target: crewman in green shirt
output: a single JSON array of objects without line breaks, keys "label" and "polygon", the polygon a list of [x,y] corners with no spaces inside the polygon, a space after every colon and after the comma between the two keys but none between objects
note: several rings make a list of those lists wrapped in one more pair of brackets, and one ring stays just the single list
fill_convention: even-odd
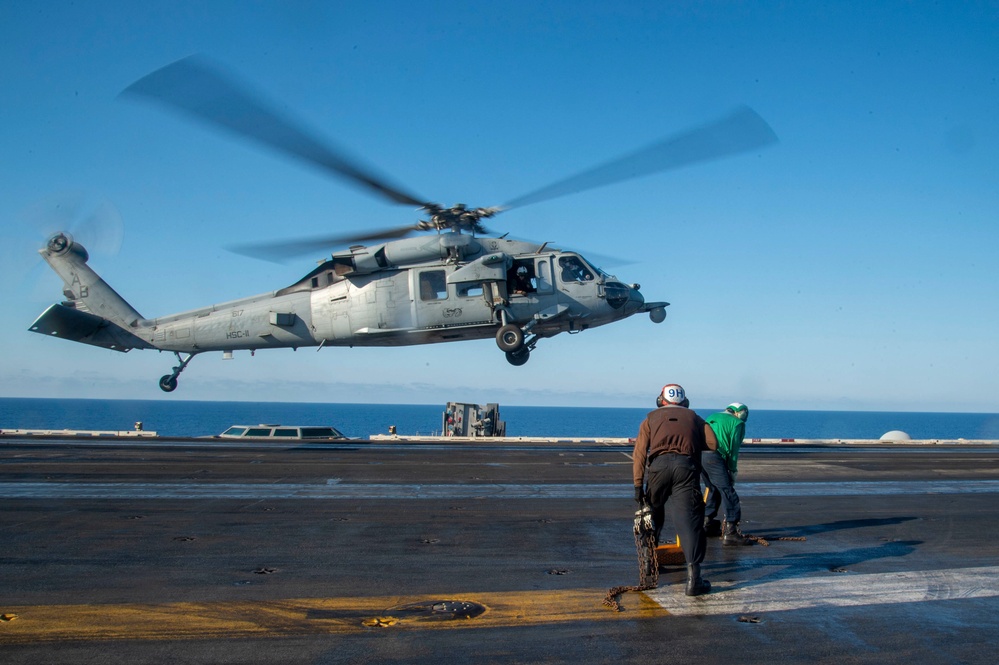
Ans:
[{"label": "crewman in green shirt", "polygon": [[[739,527],[741,516],[740,499],[734,488],[738,457],[745,433],[745,425],[749,415],[748,407],[741,403],[731,403],[724,411],[709,416],[706,421],[715,434],[718,443],[716,450],[704,450],[701,454],[702,476],[708,491],[705,507],[705,533],[709,536],[722,536],[723,545],[728,546],[750,545],[752,541],[741,534]],[[724,508],[724,524],[716,519],[721,504]]]}]

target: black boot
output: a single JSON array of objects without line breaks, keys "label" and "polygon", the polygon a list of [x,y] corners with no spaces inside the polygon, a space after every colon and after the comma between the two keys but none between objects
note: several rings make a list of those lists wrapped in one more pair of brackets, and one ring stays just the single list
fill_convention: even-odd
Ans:
[{"label": "black boot", "polygon": [[696,596],[710,592],[710,582],[700,577],[700,564],[687,564],[688,575],[685,592],[686,596]]},{"label": "black boot", "polygon": [[722,544],[725,546],[742,546],[751,545],[752,541],[741,533],[738,527],[739,523],[726,521],[723,526]]},{"label": "black boot", "polygon": [[721,521],[713,518],[705,518],[704,527],[706,537],[718,537],[722,535]]}]

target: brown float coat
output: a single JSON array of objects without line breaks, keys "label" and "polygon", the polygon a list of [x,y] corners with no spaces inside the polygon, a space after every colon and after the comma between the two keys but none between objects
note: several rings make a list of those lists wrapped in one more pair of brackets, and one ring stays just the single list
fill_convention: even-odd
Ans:
[{"label": "brown float coat", "polygon": [[685,455],[699,460],[700,453],[705,449],[716,450],[717,440],[710,426],[692,410],[678,405],[667,405],[650,412],[640,426],[633,453],[633,471],[634,487],[643,486],[646,466],[649,460],[661,454],[674,453]]}]

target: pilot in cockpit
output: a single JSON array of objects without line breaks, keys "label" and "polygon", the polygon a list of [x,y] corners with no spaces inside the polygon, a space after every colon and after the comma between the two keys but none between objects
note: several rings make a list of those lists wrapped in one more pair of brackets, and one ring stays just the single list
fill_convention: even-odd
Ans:
[{"label": "pilot in cockpit", "polygon": [[569,255],[559,258],[559,264],[561,268],[561,277],[563,282],[568,282],[573,281],[577,282],[590,281],[594,279],[592,272],[582,263],[578,257]]}]

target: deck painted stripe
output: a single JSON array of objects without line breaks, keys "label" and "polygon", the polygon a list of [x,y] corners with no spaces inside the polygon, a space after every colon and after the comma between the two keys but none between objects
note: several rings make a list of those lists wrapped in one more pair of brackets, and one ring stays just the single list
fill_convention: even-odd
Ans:
[{"label": "deck painted stripe", "polygon": [[[448,593],[432,596],[403,597],[399,596],[309,598],[244,601],[191,602],[152,604],[3,605],[0,610],[13,619],[0,624],[0,642],[7,644],[31,644],[76,641],[141,641],[195,639],[273,638],[299,635],[346,634],[387,630],[485,629],[638,619],[671,616],[760,616],[768,613],[817,608],[852,607],[999,597],[999,566],[870,574],[832,574],[827,576],[764,581],[717,582],[710,594],[694,598],[685,597],[681,583],[621,598],[626,611],[620,614],[601,605],[606,589]],[[399,611],[402,605],[440,600],[462,600],[483,604],[487,611],[474,619],[448,619]],[[365,625],[380,617],[382,626]]]},{"label": "deck painted stripe", "polygon": [[819,577],[779,579],[758,582],[753,580],[729,582],[711,580],[707,570],[704,575],[712,582],[712,593],[694,598],[685,597],[682,585],[671,585],[644,593],[672,615],[693,616],[728,615],[758,615],[768,613],[815,608],[852,607],[994,597],[999,596],[999,566],[988,567],[865,574],[833,573]]},{"label": "deck painted stripe", "polygon": [[[0,498],[7,499],[239,499],[262,500],[289,499],[391,499],[613,499],[630,498],[632,494],[630,483],[614,484],[355,484],[331,478],[326,484],[262,483],[198,483],[194,482],[158,483],[0,482]],[[890,495],[999,493],[999,480],[952,480],[948,481],[901,481],[745,483],[738,485],[741,497],[884,496]]]},{"label": "deck painted stripe", "polygon": [[[389,630],[428,630],[474,628],[482,629],[606,621],[667,616],[660,607],[642,595],[633,594],[621,601],[628,610],[620,614],[601,605],[606,589],[574,589],[557,591],[530,591],[449,593],[437,596],[405,597],[395,596],[286,599],[253,601],[188,602],[184,603],[2,606],[0,612],[17,617],[0,625],[0,643],[11,644],[76,641],[219,639],[282,637],[298,635],[351,634]],[[398,608],[410,603],[422,603],[439,600],[460,600],[478,603],[486,607],[486,612],[476,617],[455,619],[409,613]],[[384,619],[381,626],[367,627],[365,623],[378,618]]]}]

